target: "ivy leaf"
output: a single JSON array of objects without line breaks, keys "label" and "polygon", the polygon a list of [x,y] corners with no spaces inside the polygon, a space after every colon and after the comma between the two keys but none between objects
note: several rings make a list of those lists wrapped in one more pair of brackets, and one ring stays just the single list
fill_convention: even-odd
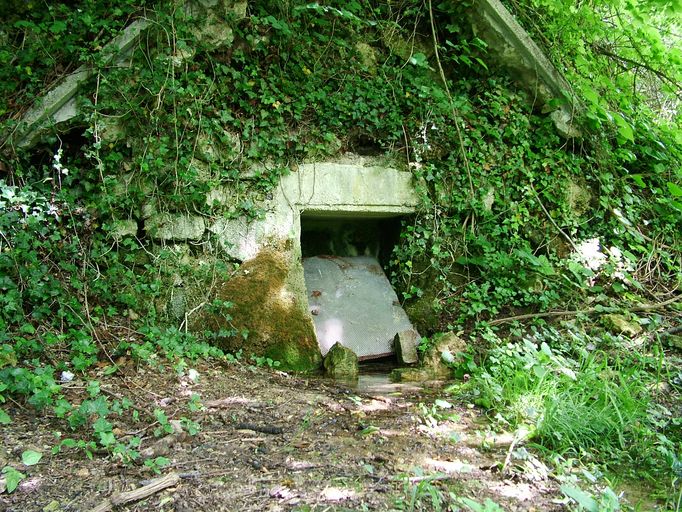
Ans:
[{"label": "ivy leaf", "polygon": [[676,184],[671,182],[667,182],[667,186],[670,193],[675,197],[682,197],[682,187]]},{"label": "ivy leaf", "polygon": [[32,450],[27,450],[22,453],[22,463],[27,466],[32,466],[38,463],[42,459],[43,453]]},{"label": "ivy leaf", "polygon": [[422,53],[415,53],[411,57],[410,56],[409,63],[419,67],[428,68],[429,68],[428,62],[426,56]]},{"label": "ivy leaf", "polygon": [[4,410],[0,409],[0,424],[5,425],[10,424],[12,420],[11,419],[11,418]]}]

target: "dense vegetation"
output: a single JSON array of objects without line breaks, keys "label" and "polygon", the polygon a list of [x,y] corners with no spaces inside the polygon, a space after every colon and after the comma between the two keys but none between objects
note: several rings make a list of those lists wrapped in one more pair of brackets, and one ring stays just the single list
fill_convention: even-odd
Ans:
[{"label": "dense vegetation", "polygon": [[[216,258],[202,274],[178,261],[177,254],[133,236],[115,237],[120,220],[140,220],[143,203],[164,211],[258,217],[258,199],[267,196],[291,163],[351,151],[383,155],[412,170],[423,202],[419,214],[405,225],[392,259],[392,278],[424,335],[452,329],[470,334],[473,348],[455,372],[472,378],[456,392],[471,396],[509,428],[528,430],[528,438],[557,456],[649,477],[673,508],[680,492],[680,359],[668,345],[679,321],[682,278],[682,138],[679,110],[682,57],[679,46],[680,6],[665,2],[570,2],[543,0],[508,5],[568,77],[578,99],[573,106],[582,136],[562,140],[542,106],[495,61],[466,21],[467,4],[454,2],[332,2],[327,5],[274,1],[252,3],[246,18],[227,8],[215,15],[233,23],[230,35],[205,35],[205,14],[172,4],[125,0],[113,11],[94,0],[65,3],[0,2],[0,132],[4,133],[0,174],[0,399],[24,400],[64,418],[76,433],[68,445],[105,448],[131,460],[137,457],[134,444],[118,443],[106,418],[128,407],[93,391],[91,399],[76,407],[61,397],[58,372],[87,372],[99,361],[126,354],[143,361],[156,351],[182,367],[186,358],[226,356],[209,344],[214,332],[188,334],[156,304],[177,273],[190,280],[228,280],[234,265]],[[15,147],[18,124],[27,107],[56,81],[82,63],[96,68],[76,122],[54,129],[29,151]],[[131,20],[142,17],[155,20],[127,67],[108,68],[98,51]],[[237,199],[225,210],[207,202],[207,193],[218,185],[228,185]],[[623,315],[639,341],[634,350],[627,330],[613,327],[604,314]],[[230,304],[208,304],[229,314]],[[257,179],[244,177],[258,163]],[[12,419],[0,408],[0,424]],[[533,320],[532,330],[518,321]]]}]

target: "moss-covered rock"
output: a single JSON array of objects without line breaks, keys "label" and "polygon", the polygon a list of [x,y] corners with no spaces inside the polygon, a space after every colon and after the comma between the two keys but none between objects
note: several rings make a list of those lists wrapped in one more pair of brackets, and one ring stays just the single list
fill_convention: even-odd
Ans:
[{"label": "moss-covered rock", "polygon": [[467,347],[466,342],[453,332],[449,332],[435,336],[433,342],[425,351],[421,362],[423,367],[431,370],[431,371],[436,378],[449,378],[452,374],[452,370],[451,366],[458,358],[458,354],[466,351]]},{"label": "moss-covered rock", "polygon": [[358,364],[358,357],[353,351],[337,342],[331,348],[326,355],[324,361],[324,367],[326,372],[331,376],[337,378],[353,378],[357,377],[359,371]]},{"label": "moss-covered rock", "polygon": [[281,363],[280,368],[287,370],[304,371],[318,369],[323,361],[315,335],[313,324],[304,305],[298,303],[297,295],[289,289],[288,279],[292,263],[286,250],[265,249],[254,258],[244,263],[237,274],[218,288],[217,299],[234,303],[229,312],[231,319],[221,315],[205,313],[195,324],[196,329],[229,330],[234,329],[240,333],[246,329],[249,334],[245,340],[241,335],[217,338],[215,344],[224,350],[234,352],[241,350],[248,355],[265,356]]},{"label": "moss-covered rock", "polygon": [[634,319],[630,319],[624,315],[616,314],[609,314],[601,316],[601,323],[611,332],[615,334],[619,334],[632,337],[637,336],[642,330],[641,325]]}]

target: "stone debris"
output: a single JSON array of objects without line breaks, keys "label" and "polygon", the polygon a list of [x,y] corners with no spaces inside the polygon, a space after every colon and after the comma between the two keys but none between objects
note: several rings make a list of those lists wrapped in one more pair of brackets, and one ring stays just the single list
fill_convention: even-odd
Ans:
[{"label": "stone debris", "polygon": [[358,356],[350,349],[337,342],[331,348],[328,352],[324,360],[324,368],[328,375],[337,378],[353,378],[357,376],[359,371],[358,366]]},{"label": "stone debris", "polygon": [[398,332],[394,339],[394,348],[398,362],[401,364],[414,364],[418,362],[418,356],[417,349],[420,339],[419,334],[413,329]]}]

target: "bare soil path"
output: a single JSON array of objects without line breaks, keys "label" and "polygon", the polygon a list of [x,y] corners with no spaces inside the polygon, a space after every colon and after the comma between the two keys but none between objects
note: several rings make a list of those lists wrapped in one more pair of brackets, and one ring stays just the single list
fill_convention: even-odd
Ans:
[{"label": "bare soil path", "polygon": [[[360,389],[352,389],[321,378],[304,378],[238,364],[220,366],[201,363],[196,383],[170,369],[134,368],[112,376],[96,375],[103,393],[113,397],[128,397],[148,418],[157,407],[174,419],[185,417],[201,424],[197,435],[175,434],[155,438],[150,421],[136,421],[129,410],[116,419],[114,431],[121,438],[142,436],[141,452],[171,461],[156,472],[142,464],[123,464],[111,455],[97,453],[91,461],[80,451],[65,449],[51,456],[59,431],[63,437],[71,436],[63,420],[37,414],[33,408],[10,407],[13,423],[2,428],[0,466],[10,464],[28,476],[13,494],[0,494],[0,510],[20,512],[112,510],[217,511],[455,510],[456,497],[467,497],[482,502],[489,497],[509,511],[541,511],[560,510],[558,486],[542,463],[531,456],[509,459],[504,472],[500,471],[509,452],[509,439],[485,438],[486,423],[473,408],[455,404],[449,409],[434,407],[434,401],[442,395],[438,387],[388,386],[386,377],[370,376],[361,381]],[[46,454],[37,466],[22,466],[21,453],[30,448]],[[86,397],[85,381],[72,382],[66,397],[76,403]],[[193,393],[201,396],[202,410],[190,412],[187,405]],[[123,493],[138,490],[129,502]]]}]

